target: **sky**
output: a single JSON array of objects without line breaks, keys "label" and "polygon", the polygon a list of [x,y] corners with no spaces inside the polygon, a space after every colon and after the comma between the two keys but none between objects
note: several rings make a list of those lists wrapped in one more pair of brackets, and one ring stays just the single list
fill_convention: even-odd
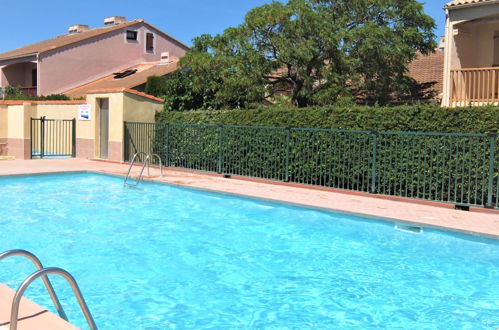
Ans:
[{"label": "sky", "polygon": [[[179,1],[165,0],[145,0],[141,1],[121,0],[86,0],[82,1],[50,0],[41,1],[37,0],[10,1],[2,0],[0,4],[0,53],[67,33],[69,26],[76,24],[86,24],[93,28],[102,26],[104,17],[115,16],[125,16],[127,20],[141,18],[185,44],[191,45],[191,41],[194,37],[204,33],[215,34],[221,33],[227,27],[239,25],[243,21],[245,13],[253,8],[272,1],[270,0],[183,0]],[[425,3],[425,12],[434,18],[438,26],[436,32],[437,36],[443,35],[445,16],[442,8],[448,0],[426,0],[420,2]]]}]

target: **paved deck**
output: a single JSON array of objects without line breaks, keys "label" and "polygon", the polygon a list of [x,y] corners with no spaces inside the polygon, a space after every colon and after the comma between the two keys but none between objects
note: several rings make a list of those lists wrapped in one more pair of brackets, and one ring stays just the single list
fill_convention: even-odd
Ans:
[{"label": "paved deck", "polygon": [[[499,239],[499,211],[491,211],[476,209],[470,212],[455,210],[448,204],[430,202],[426,203],[411,201],[407,199],[396,200],[366,194],[341,192],[293,184],[275,183],[263,180],[251,180],[243,178],[225,178],[220,175],[207,174],[196,172],[171,169],[166,169],[164,177],[159,179],[159,170],[151,168],[151,174],[156,177],[150,180],[171,184],[193,187],[207,190],[254,197],[275,201],[279,201],[321,209],[368,216],[398,223],[402,223],[497,239]],[[10,160],[0,161],[0,175],[8,175],[76,171],[91,171],[125,176],[128,169],[128,164],[115,163],[82,159],[45,159],[43,160]]]},{"label": "paved deck", "polygon": [[[66,321],[33,302],[23,297],[20,305],[17,330],[39,330],[43,329],[58,330],[76,330],[77,328]],[[0,330],[8,330],[10,323],[10,319],[11,303],[15,293],[12,289],[1,283],[0,284]]]}]

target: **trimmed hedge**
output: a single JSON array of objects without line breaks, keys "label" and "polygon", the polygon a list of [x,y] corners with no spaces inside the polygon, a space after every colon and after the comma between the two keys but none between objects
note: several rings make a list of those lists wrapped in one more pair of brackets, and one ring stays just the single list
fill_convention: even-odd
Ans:
[{"label": "trimmed hedge", "polygon": [[441,132],[490,133],[499,131],[499,107],[490,106],[478,107],[442,108],[437,104],[417,104],[391,107],[370,107],[366,106],[342,107],[320,107],[298,108],[264,107],[254,109],[238,110],[197,110],[181,112],[175,112],[163,111],[157,115],[157,121],[175,123],[240,125],[318,128],[357,130],[397,131],[402,132]]},{"label": "trimmed hedge", "polygon": [[[197,124],[134,123],[126,122],[125,127],[125,159],[130,160],[135,153],[140,151],[157,153],[167,166],[254,177],[335,188],[463,204],[499,207],[499,138],[481,134],[386,133],[380,132],[295,128],[283,128]],[[491,177],[490,172],[491,162],[494,167]],[[493,160],[491,149],[495,144]]]}]

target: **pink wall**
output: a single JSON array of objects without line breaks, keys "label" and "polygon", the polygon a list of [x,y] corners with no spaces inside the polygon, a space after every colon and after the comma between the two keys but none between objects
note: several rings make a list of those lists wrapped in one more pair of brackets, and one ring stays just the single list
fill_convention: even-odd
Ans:
[{"label": "pink wall", "polygon": [[[160,61],[161,52],[169,52],[171,56],[182,57],[186,50],[184,46],[172,40],[155,30],[150,28],[142,22],[133,26],[126,28],[73,45],[66,46],[53,51],[40,54],[39,58],[40,70],[39,75],[40,95],[46,95],[56,93],[60,93],[79,86],[115,72],[143,62]],[[155,48],[154,54],[145,52],[145,32],[154,32]],[[138,42],[126,42],[125,30],[138,30]]]},{"label": "pink wall", "polygon": [[15,86],[21,86],[23,87],[32,86],[32,81],[31,70],[37,67],[36,63],[27,62],[29,63],[21,63],[15,64],[8,66],[2,68],[2,86],[8,86],[6,85]]},{"label": "pink wall", "polygon": [[[36,63],[37,59],[35,54],[34,56],[28,56],[20,58],[13,59],[0,61],[0,87],[4,87],[8,85],[16,86],[19,85],[24,85],[25,78],[27,76],[24,65],[28,65],[30,70],[29,71],[29,77],[31,77],[31,68],[36,68]],[[7,77],[4,71],[5,69],[9,74],[9,70],[13,76]],[[31,78],[27,81],[31,84]],[[15,70],[10,70],[11,68],[15,68]]]}]

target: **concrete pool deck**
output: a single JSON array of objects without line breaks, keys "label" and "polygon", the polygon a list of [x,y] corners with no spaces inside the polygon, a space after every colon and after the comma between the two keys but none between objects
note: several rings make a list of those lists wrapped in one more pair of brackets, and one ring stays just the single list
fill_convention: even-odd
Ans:
[{"label": "concrete pool deck", "polygon": [[[151,174],[156,177],[147,180],[207,190],[283,202],[326,210],[335,211],[366,216],[394,222],[413,225],[488,238],[499,239],[499,210],[492,210],[475,208],[471,211],[455,210],[451,204],[418,201],[409,199],[343,191],[295,184],[237,177],[225,178],[222,175],[168,168],[164,168],[164,177],[159,179],[159,169],[151,167]],[[128,170],[128,164],[73,158],[69,159],[13,160],[0,161],[0,175],[16,175],[76,171],[88,171],[125,176]],[[133,172],[139,171],[137,166]]]}]

